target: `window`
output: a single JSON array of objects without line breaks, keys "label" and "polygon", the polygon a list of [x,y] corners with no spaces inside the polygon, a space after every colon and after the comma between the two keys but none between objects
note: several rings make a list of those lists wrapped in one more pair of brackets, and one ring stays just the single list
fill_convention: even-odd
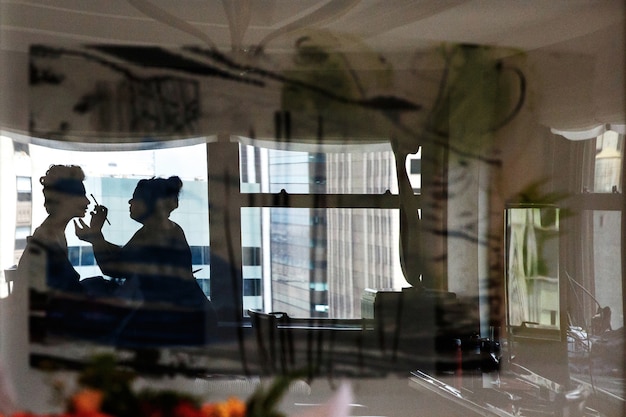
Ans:
[{"label": "window", "polygon": [[[394,194],[398,194],[394,157],[391,149],[367,152],[367,146],[363,146],[359,152],[311,152],[270,149],[245,145],[240,145],[240,168],[241,191],[245,193],[258,191],[272,193],[278,193],[283,190],[288,193],[302,194],[382,194],[388,190]],[[254,183],[256,187],[249,185]],[[254,158],[249,157],[253,154]]]},{"label": "window", "polygon": [[583,171],[582,186],[581,191],[584,193],[619,193],[623,191],[622,177],[624,146],[624,135],[611,130],[608,130],[596,138],[588,141],[585,145],[584,157],[582,163]]},{"label": "window", "polygon": [[81,246],[80,257],[80,265],[93,265],[96,263],[92,247],[88,246],[83,246],[82,248]]},{"label": "window", "polygon": [[[240,144],[240,187],[253,204],[241,209],[241,227],[244,265],[248,265],[253,253],[258,254],[259,265],[263,273],[263,284],[260,288],[264,311],[284,311],[294,317],[361,318],[361,298],[366,288],[399,288],[407,285],[400,268],[398,244],[399,216],[396,197],[398,191],[394,157],[391,150],[369,151],[365,145],[360,152],[312,152],[277,150]],[[248,295],[247,284],[244,279],[244,295]],[[407,166],[416,166],[415,162],[407,162]]]},{"label": "window", "polygon": [[621,260],[620,232],[622,228],[620,211],[595,210],[587,214],[592,218],[593,228],[593,278],[593,292],[598,303],[602,306],[609,306],[612,312],[610,323],[612,329],[618,329],[623,326],[624,320],[622,290],[621,286],[615,284],[621,282]]},{"label": "window", "polygon": [[256,266],[260,265],[261,259],[261,247],[242,247],[242,262],[243,266]]},{"label": "window", "polygon": [[[210,164],[212,147],[223,144],[210,142],[205,144],[132,151],[76,151],[29,145],[29,162],[32,166],[32,178],[39,178],[51,164],[74,164],[83,167],[87,192],[109,208],[110,225],[105,225],[104,233],[108,241],[122,245],[141,227],[128,216],[128,202],[139,179],[161,176],[179,175],[184,183],[178,207],[170,217],[183,228],[190,246],[195,277],[207,296],[212,295],[218,310],[238,296],[242,312],[249,308],[286,311],[296,317],[359,318],[361,297],[366,287],[398,289],[407,285],[399,264],[399,232],[398,189],[394,156],[389,146],[359,146],[359,151],[341,152],[325,149],[314,152],[278,150],[230,142],[238,151],[234,159],[219,149],[214,154],[224,165]],[[237,221],[239,238],[232,241],[233,254],[211,241],[210,224],[220,229],[228,222],[220,217],[221,196],[212,194],[211,181],[223,183],[223,166],[239,169],[230,175],[238,178],[242,199],[231,200],[225,211]],[[71,222],[66,231],[71,261],[82,277],[101,275],[90,246],[76,238]],[[38,188],[33,194],[33,226],[37,227],[46,216]],[[419,177],[419,152],[405,162],[413,180]],[[31,177],[21,177],[18,181],[23,190],[30,189]],[[239,289],[230,285],[233,276],[239,283]],[[419,183],[412,182],[414,189],[419,189]],[[222,261],[232,258],[234,265]]]},{"label": "window", "polygon": [[23,239],[25,240],[30,234],[30,227],[21,226],[17,226],[16,229],[15,234],[15,238],[18,239]]},{"label": "window", "polygon": [[622,192],[622,168],[624,135],[621,135],[614,131],[609,130],[596,139],[596,146],[595,163],[593,193],[601,193]]},{"label": "window", "polygon": [[[109,208],[108,217],[111,224],[104,227],[104,234],[109,241],[121,245],[125,244],[139,228],[140,224],[129,218],[128,203],[138,180],[155,176],[166,177],[177,174],[184,181],[178,208],[172,212],[171,219],[182,227],[191,249],[194,274],[204,291],[209,296],[210,269],[206,148],[205,144],[136,151],[78,151],[58,149],[30,144],[28,159],[21,159],[29,167],[16,167],[21,172],[31,171],[33,177],[17,176],[18,206],[22,193],[30,196],[32,178],[40,178],[52,164],[72,164],[81,166],[86,175],[85,184],[87,195],[93,194],[98,201]],[[82,277],[102,275],[97,265],[90,245],[77,239],[71,221],[66,230],[70,260]],[[35,186],[32,207],[33,229],[40,225],[46,215],[40,187]],[[16,239],[26,233],[30,231],[30,227],[16,225]]]},{"label": "window", "polygon": [[81,247],[77,246],[71,246],[69,247],[68,248],[68,257],[71,263],[74,267],[78,267],[81,266],[80,260],[81,256]]},{"label": "window", "polygon": [[[623,181],[623,159],[624,135],[610,130],[594,139],[569,144],[582,157],[577,161],[584,169],[571,172],[581,172],[578,192],[570,198],[571,203],[567,206],[572,215],[565,219],[568,229],[562,238],[567,246],[564,250],[566,267],[564,281],[568,286],[567,296],[570,331],[568,338],[570,369],[572,375],[609,391],[614,390],[613,378],[623,378],[623,359],[610,353],[612,360],[609,366],[599,341],[611,339],[611,331],[623,328],[624,322],[623,299],[622,257]],[[589,352],[594,354],[594,366],[581,373],[581,361],[589,360]],[[623,396],[623,391],[615,392]]]},{"label": "window", "polygon": [[[609,307],[612,313],[611,320],[614,328],[624,326],[621,278],[621,255],[620,236],[621,226],[623,161],[624,135],[609,130],[584,144],[584,157],[582,175],[583,192],[574,201],[574,209],[579,215],[579,224],[581,240],[581,255],[585,262],[580,264],[577,270],[582,272],[582,277],[574,277],[589,293],[578,306],[579,320],[588,319],[596,314],[598,306]],[[614,285],[617,281],[621,285]]]},{"label": "window", "polygon": [[251,278],[244,278],[243,294],[245,298],[247,296],[252,296],[256,297],[261,295],[261,291],[262,285],[260,278],[249,279]]},{"label": "window", "polygon": [[30,202],[32,199],[32,194],[31,177],[18,176],[16,179],[16,184],[17,198],[18,202]]}]

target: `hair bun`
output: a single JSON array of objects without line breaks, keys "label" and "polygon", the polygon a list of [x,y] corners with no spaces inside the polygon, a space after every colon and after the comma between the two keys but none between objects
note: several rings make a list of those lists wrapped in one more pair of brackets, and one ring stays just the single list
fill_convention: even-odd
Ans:
[{"label": "hair bun", "polygon": [[166,181],[167,186],[168,190],[175,191],[177,195],[178,194],[182,188],[183,184],[182,180],[177,176],[170,176]]},{"label": "hair bun", "polygon": [[67,181],[72,181],[81,182],[85,180],[85,174],[81,167],[76,165],[51,165],[44,176],[40,177],[39,180],[40,184],[46,187],[54,187],[60,183],[67,183]]}]

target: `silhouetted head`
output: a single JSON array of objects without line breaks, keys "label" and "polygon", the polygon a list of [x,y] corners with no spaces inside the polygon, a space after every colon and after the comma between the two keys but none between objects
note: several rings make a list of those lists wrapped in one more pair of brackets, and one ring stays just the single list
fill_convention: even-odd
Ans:
[{"label": "silhouetted head", "polygon": [[132,197],[129,201],[131,218],[139,222],[142,222],[156,213],[168,217],[171,212],[178,207],[178,198],[183,184],[181,180],[178,176],[173,176],[166,179],[162,178],[143,179],[138,182]]},{"label": "silhouetted head", "polygon": [[69,218],[76,217],[83,217],[87,209],[89,202],[85,194],[85,188],[83,183],[85,175],[81,167],[73,165],[51,165],[45,175],[39,180],[43,187],[44,201],[44,206],[50,215],[65,215]]}]

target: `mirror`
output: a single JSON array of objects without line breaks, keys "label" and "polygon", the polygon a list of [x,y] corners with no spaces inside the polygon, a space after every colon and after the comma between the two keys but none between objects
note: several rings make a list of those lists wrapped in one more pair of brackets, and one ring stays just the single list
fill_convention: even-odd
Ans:
[{"label": "mirror", "polygon": [[543,338],[549,335],[560,338],[559,247],[559,208],[552,206],[527,205],[506,208],[506,268],[507,322],[509,327],[517,332],[534,333]]}]

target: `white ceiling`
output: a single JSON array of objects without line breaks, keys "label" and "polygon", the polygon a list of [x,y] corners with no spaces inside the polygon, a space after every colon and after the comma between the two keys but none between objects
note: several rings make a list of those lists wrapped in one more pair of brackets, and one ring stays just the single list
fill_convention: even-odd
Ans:
[{"label": "white ceiling", "polygon": [[[541,62],[533,68],[534,85],[544,106],[542,123],[560,128],[609,122],[623,122],[626,114],[625,78],[626,58],[626,2],[621,0],[281,0],[0,0],[0,127],[27,133],[29,124],[29,96],[22,93],[28,86],[28,59],[30,46],[34,44],[56,45],[101,44],[146,45],[163,47],[198,46],[214,47],[224,52],[235,51],[232,55],[242,62],[251,57],[251,51],[263,51],[269,55],[293,51],[297,41],[309,30],[324,30],[329,35],[316,38],[328,41],[326,48],[342,48],[344,52],[379,52],[362,56],[379,57],[372,60],[353,59],[352,68],[377,69],[380,57],[393,58],[394,69],[414,69],[422,49],[442,42],[467,43],[507,47],[528,52],[529,64]],[[431,64],[419,61],[420,69]]]},{"label": "white ceiling", "polygon": [[3,50],[26,51],[32,43],[112,43],[171,46],[203,43],[223,49],[248,49],[262,45],[266,51],[282,51],[291,49],[304,28],[326,29],[333,33],[348,35],[378,51],[414,50],[425,43],[445,41],[507,46],[528,50],[546,47],[589,53],[598,46],[591,42],[571,41],[587,37],[605,28],[614,27],[623,40],[625,6],[623,0],[338,0],[325,1],[305,0],[72,0],[0,0],[0,45]]}]

